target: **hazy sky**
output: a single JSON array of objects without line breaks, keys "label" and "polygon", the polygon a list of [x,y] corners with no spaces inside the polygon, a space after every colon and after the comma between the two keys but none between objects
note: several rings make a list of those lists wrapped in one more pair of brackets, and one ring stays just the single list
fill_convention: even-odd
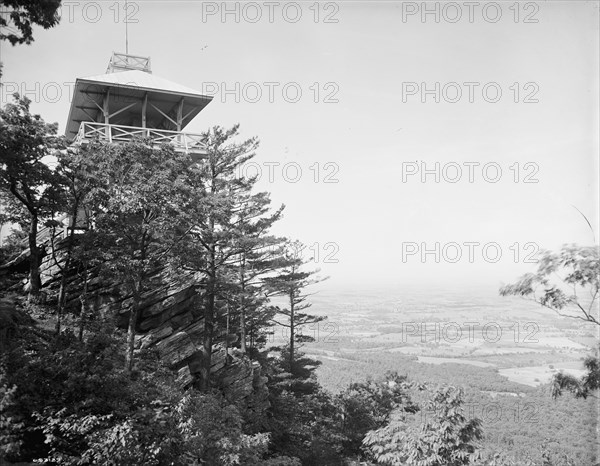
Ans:
[{"label": "hazy sky", "polygon": [[[422,2],[260,2],[248,4],[213,2],[129,2],[129,52],[152,57],[153,74],[214,95],[214,100],[185,130],[196,133],[216,124],[227,126],[240,122],[243,136],[258,136],[262,144],[255,161],[262,170],[260,188],[271,191],[274,204],[286,203],[288,209],[276,232],[300,239],[319,253],[318,266],[331,278],[323,288],[399,286],[416,283],[500,284],[536,267],[524,261],[537,247],[555,249],[564,243],[593,244],[593,235],[574,205],[591,220],[598,240],[598,160],[599,42],[598,1],[427,3],[424,17]],[[33,110],[64,129],[70,104],[70,87],[76,78],[103,74],[113,51],[125,52],[124,2],[64,2],[62,23],[51,31],[35,30],[36,41],[30,46],[1,45],[1,60],[4,64],[2,106],[17,87],[33,100]],[[422,181],[422,168],[430,170]],[[423,247],[433,251],[423,257]]]}]

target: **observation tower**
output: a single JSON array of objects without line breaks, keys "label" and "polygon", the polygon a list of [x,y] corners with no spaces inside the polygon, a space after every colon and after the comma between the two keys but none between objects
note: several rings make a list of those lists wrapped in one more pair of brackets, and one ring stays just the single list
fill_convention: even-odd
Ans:
[{"label": "observation tower", "polygon": [[76,79],[65,135],[75,144],[85,144],[95,139],[113,143],[129,142],[136,137],[149,138],[157,147],[163,144],[171,144],[175,150],[188,153],[194,161],[206,154],[206,147],[199,134],[188,133],[183,131],[193,118],[211,102],[212,96],[206,96],[195,90],[159,77],[152,74],[150,58],[120,53],[113,53],[105,74]]}]

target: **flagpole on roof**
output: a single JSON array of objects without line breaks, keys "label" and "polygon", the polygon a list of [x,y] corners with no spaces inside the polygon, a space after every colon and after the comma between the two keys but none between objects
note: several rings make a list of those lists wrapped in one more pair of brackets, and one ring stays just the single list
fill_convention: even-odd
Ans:
[{"label": "flagpole on roof", "polygon": [[126,54],[128,54],[128,22],[127,18],[128,10],[128,4],[127,0],[125,0],[125,16],[124,16],[126,31]]}]

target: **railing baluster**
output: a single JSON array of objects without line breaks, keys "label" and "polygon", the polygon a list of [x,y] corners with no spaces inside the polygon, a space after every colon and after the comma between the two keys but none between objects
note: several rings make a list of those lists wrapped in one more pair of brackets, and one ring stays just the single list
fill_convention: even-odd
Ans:
[{"label": "railing baluster", "polygon": [[78,132],[75,138],[74,143],[80,144],[95,137],[99,138],[110,143],[117,142],[127,142],[133,140],[136,136],[140,136],[148,138],[156,145],[167,143],[173,145],[176,150],[182,150],[186,152],[194,150],[206,150],[206,144],[203,143],[201,134],[184,133],[175,131],[136,127],[120,125],[115,125],[93,122],[81,122]]}]

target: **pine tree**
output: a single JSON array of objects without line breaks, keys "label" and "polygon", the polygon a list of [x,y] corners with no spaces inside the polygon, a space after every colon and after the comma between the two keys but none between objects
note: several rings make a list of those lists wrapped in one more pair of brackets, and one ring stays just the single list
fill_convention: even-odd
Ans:
[{"label": "pine tree", "polygon": [[265,192],[255,194],[247,194],[241,197],[237,210],[235,232],[237,236],[236,247],[238,251],[232,269],[232,298],[238,320],[238,331],[241,352],[246,353],[248,333],[251,333],[251,347],[258,343],[256,332],[265,327],[269,326],[269,317],[273,315],[272,306],[268,306],[268,299],[265,295],[261,278],[282,266],[281,256],[285,239],[269,235],[268,232],[272,225],[281,218],[284,206],[269,215],[270,201],[269,194]]},{"label": "pine tree", "polygon": [[186,213],[187,222],[193,226],[186,240],[180,244],[178,254],[183,268],[191,272],[199,273],[205,277],[198,285],[203,287],[202,309],[204,318],[204,330],[202,346],[202,361],[198,389],[208,390],[210,386],[210,372],[213,342],[216,330],[217,309],[229,301],[232,288],[232,267],[239,261],[240,247],[239,216],[244,200],[248,198],[256,180],[238,176],[241,166],[253,157],[258,144],[257,140],[253,138],[240,142],[232,141],[238,134],[239,124],[227,130],[216,126],[203,135],[207,148],[207,156],[191,167],[187,181],[191,188],[190,195],[183,209]]},{"label": "pine tree", "polygon": [[289,329],[289,336],[287,353],[290,371],[294,376],[294,364],[296,356],[295,343],[314,341],[313,337],[302,334],[302,328],[307,325],[317,323],[327,319],[323,316],[316,316],[301,312],[312,306],[307,300],[309,295],[305,293],[304,288],[322,281],[326,278],[319,278],[315,276],[318,270],[308,271],[302,271],[303,266],[309,262],[303,259],[302,254],[304,247],[300,241],[288,241],[285,248],[288,252],[285,264],[278,275],[264,279],[269,296],[281,296],[286,299],[288,306],[278,310],[278,314],[287,319],[282,322],[283,319],[273,320],[277,324]]}]

